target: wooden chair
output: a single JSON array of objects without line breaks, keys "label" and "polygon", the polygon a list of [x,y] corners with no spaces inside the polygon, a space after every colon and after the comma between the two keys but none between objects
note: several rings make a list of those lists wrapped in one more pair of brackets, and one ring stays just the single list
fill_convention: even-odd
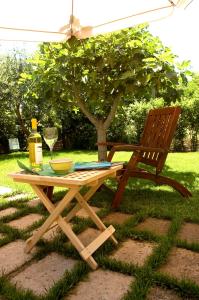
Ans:
[{"label": "wooden chair", "polygon": [[[158,184],[162,185],[166,184],[172,187],[176,190],[184,197],[188,197],[192,196],[191,192],[181,184],[175,180],[161,175],[160,174],[164,166],[174,134],[179,116],[181,112],[181,107],[165,107],[167,108],[154,109],[150,110],[147,117],[142,137],[139,145],[128,145],[126,144],[114,145],[111,149],[108,155],[108,161],[112,160],[113,156],[116,151],[134,151],[129,161],[118,176],[118,187],[112,203],[112,208],[117,208],[120,204],[125,187],[128,181],[129,177],[133,177],[151,180]],[[140,162],[153,167],[155,172],[150,172],[142,168],[137,167]]]}]

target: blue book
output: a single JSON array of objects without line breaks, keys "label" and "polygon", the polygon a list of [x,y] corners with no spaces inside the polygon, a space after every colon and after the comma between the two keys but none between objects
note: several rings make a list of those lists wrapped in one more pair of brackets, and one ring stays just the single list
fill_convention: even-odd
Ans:
[{"label": "blue book", "polygon": [[110,162],[105,161],[101,162],[79,162],[75,163],[74,168],[75,171],[82,170],[99,169],[106,169],[111,167],[112,165],[112,163]]}]

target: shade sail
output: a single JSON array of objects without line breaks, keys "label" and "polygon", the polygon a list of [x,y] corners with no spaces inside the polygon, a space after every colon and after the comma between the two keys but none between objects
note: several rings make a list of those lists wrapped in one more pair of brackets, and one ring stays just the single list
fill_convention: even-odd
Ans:
[{"label": "shade sail", "polygon": [[0,7],[0,40],[25,41],[62,41],[67,40],[71,37],[74,36],[80,39],[133,26],[144,22],[148,22],[164,18],[170,15],[178,8],[185,8],[192,0],[102,0],[1,0]]}]

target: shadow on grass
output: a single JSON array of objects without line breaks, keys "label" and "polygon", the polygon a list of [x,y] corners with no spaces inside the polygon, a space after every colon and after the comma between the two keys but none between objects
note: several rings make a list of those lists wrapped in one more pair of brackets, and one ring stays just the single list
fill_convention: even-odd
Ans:
[{"label": "shadow on grass", "polygon": [[5,154],[1,154],[0,157],[0,161],[3,160],[7,160],[20,159],[27,158],[28,156],[28,152],[12,152],[14,153]]},{"label": "shadow on grass", "polygon": [[[198,187],[199,188],[197,184],[197,179],[199,175],[198,173],[192,172],[182,172],[174,170],[168,166],[165,166],[162,173],[159,175],[165,176],[169,178],[173,179],[177,181],[183,185],[187,188],[192,192]],[[126,187],[128,189],[140,188],[144,188],[148,187],[155,186],[155,183],[149,180],[141,179],[137,179],[135,176],[134,178],[130,178]],[[149,167],[148,167],[145,169],[153,173],[153,169]]]},{"label": "shadow on grass", "polygon": [[[198,212],[199,208],[199,190],[197,184],[197,174],[193,172],[179,172],[171,170],[170,168],[166,166],[163,175],[169,177],[178,181],[191,191],[193,196],[189,198],[184,198],[175,190],[171,187],[166,185],[157,185],[153,182],[148,180],[134,178],[130,178],[124,192],[121,204],[118,209],[127,213],[133,213],[140,210],[145,210],[152,216],[173,218],[174,216],[179,215],[187,219],[192,219],[198,222],[199,220]],[[101,207],[110,208],[114,196],[114,192],[117,188],[117,181],[112,180],[107,183],[113,191],[103,190],[103,189],[97,192],[92,199],[92,204]]]}]

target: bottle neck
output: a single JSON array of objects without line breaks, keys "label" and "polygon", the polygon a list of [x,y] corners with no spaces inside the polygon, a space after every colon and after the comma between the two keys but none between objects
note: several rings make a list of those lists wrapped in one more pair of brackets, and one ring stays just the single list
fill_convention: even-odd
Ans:
[{"label": "bottle neck", "polygon": [[31,121],[32,125],[32,132],[37,132],[37,119],[33,118]]}]

